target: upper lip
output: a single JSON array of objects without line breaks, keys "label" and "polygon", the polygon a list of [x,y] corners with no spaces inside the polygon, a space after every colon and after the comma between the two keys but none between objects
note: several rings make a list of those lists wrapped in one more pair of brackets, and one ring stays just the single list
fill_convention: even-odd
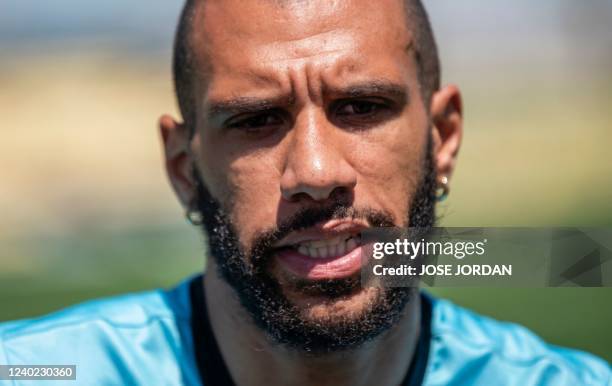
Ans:
[{"label": "upper lip", "polygon": [[343,234],[357,234],[368,227],[368,224],[364,221],[353,219],[339,219],[318,224],[315,226],[299,231],[292,232],[287,236],[275,243],[273,247],[278,248],[290,246],[303,242],[330,239]]}]

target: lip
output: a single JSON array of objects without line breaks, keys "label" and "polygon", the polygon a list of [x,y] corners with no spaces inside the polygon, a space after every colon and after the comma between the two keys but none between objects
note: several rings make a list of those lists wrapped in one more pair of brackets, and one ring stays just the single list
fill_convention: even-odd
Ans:
[{"label": "lip", "polygon": [[310,280],[337,279],[349,277],[355,275],[362,267],[363,246],[360,245],[351,251],[341,256],[337,256],[326,258],[314,258],[301,254],[297,250],[288,248],[281,250],[277,253],[277,260],[284,269],[296,276]]},{"label": "lip", "polygon": [[293,232],[278,242],[274,244],[274,248],[279,248],[291,246],[303,242],[330,239],[343,234],[349,233],[354,235],[359,233],[364,229],[368,228],[368,224],[363,221],[360,221],[352,219],[340,219],[338,220],[332,220],[301,231]]}]

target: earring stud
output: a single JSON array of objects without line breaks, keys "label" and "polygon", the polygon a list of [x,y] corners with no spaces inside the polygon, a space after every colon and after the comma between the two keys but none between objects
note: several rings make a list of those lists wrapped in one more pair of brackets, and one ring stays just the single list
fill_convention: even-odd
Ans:
[{"label": "earring stud", "polygon": [[203,216],[201,212],[196,210],[190,209],[188,209],[185,216],[188,222],[193,225],[195,226],[199,226],[203,224]]},{"label": "earring stud", "polygon": [[436,200],[439,202],[445,201],[450,192],[449,181],[447,176],[441,176],[438,182],[438,186],[436,190]]}]

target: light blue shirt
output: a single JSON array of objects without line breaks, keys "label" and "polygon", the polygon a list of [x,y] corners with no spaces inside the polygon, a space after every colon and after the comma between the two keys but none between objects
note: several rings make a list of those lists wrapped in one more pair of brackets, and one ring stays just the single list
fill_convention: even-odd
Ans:
[{"label": "light blue shirt", "polygon": [[[201,381],[195,357],[191,325],[190,278],[171,290],[158,290],[87,302],[40,318],[0,324],[0,364],[23,365],[76,365],[77,381],[43,381],[43,385],[200,385]],[[476,314],[444,300],[432,299],[431,343],[423,385],[515,385],[525,386],[548,385],[612,385],[610,364],[590,354],[548,345],[524,327],[513,324],[499,322]],[[0,385],[34,385],[42,382],[4,380]]]}]

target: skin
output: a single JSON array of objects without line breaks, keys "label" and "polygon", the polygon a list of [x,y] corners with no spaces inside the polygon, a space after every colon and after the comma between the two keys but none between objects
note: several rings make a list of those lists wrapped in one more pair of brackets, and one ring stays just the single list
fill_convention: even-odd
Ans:
[{"label": "skin", "polygon": [[[409,203],[420,180],[427,137],[432,134],[435,166],[439,176],[451,177],[462,135],[461,100],[458,88],[451,85],[436,91],[431,101],[423,102],[411,45],[412,40],[400,1],[319,1],[297,2],[210,0],[196,8],[193,39],[198,65],[195,135],[191,136],[189,127],[167,115],[159,119],[168,175],[180,201],[187,209],[194,200],[192,170],[195,165],[209,189],[231,215],[243,247],[247,251],[258,232],[275,226],[302,208],[334,199],[336,194],[347,195],[355,208],[369,207],[391,213],[398,225],[405,225]],[[234,381],[240,385],[312,384],[325,385],[397,385],[404,377],[416,346],[420,316],[418,298],[409,304],[401,322],[359,350],[314,357],[270,343],[237,302],[231,288],[217,275],[213,259],[208,259],[205,289],[213,330]],[[285,294],[312,319],[361,313],[373,296],[371,287],[336,302],[326,302],[295,291]],[[282,267],[273,267],[280,281],[289,280]],[[273,109],[262,114],[262,106]]]}]

